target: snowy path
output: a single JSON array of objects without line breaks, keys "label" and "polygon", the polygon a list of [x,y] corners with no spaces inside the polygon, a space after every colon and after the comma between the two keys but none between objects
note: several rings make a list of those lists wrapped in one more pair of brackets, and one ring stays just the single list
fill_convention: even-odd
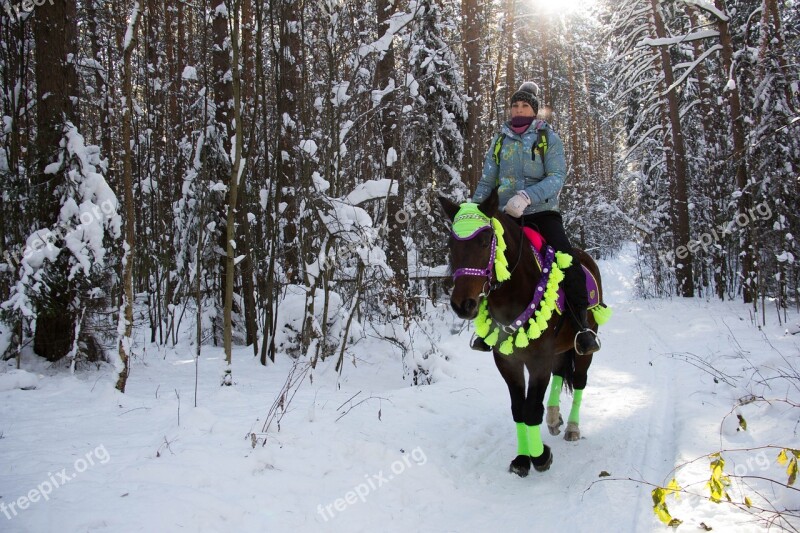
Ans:
[{"label": "snowy path", "polygon": [[[616,313],[603,332],[603,349],[595,358],[583,404],[580,441],[573,444],[543,432],[556,457],[550,471],[520,479],[506,470],[517,449],[507,390],[488,355],[465,350],[468,334],[450,336],[444,320],[441,350],[452,358],[439,369],[445,376],[432,386],[410,387],[401,378],[401,363],[388,345],[369,340],[357,345],[358,367],[348,364],[339,380],[331,364],[319,367],[293,400],[279,432],[271,431],[269,445],[252,449],[245,435],[259,428],[290,367],[286,358],[266,370],[258,365],[247,348],[235,351],[234,388],[220,388],[221,350],[203,348],[198,409],[192,407],[194,379],[193,348],[187,345],[163,353],[151,346],[135,368],[125,396],[113,392],[110,378],[101,372],[42,378],[37,390],[0,390],[0,504],[8,506],[63,471],[75,476],[40,500],[0,518],[0,531],[365,531],[369,530],[451,532],[516,531],[660,531],[664,529],[651,512],[650,487],[629,481],[602,481],[589,488],[603,470],[615,477],[661,483],[674,465],[720,446],[719,422],[740,395],[747,378],[730,337],[729,327],[751,354],[765,349],[759,333],[746,322],[747,311],[742,305],[692,301],[638,300],[632,296],[632,261],[628,256],[601,263],[607,298]],[[690,529],[704,521],[719,531],[756,531],[724,507],[686,502],[674,505]],[[740,380],[735,390],[679,359],[684,352],[702,355]],[[82,472],[78,462],[91,453],[95,462]],[[731,441],[757,437],[753,435],[730,434]],[[797,349],[797,340],[784,340],[785,349]],[[337,421],[349,405],[366,400]],[[562,409],[567,410],[569,398],[562,394]]]}]

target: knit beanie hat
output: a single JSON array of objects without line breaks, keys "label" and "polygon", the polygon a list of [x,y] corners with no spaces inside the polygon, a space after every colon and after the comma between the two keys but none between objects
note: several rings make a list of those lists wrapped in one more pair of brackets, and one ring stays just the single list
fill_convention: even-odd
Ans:
[{"label": "knit beanie hat", "polygon": [[532,107],[535,114],[538,113],[539,104],[537,96],[539,89],[535,83],[530,81],[525,81],[511,97],[511,105],[518,101],[522,101],[527,103]]}]

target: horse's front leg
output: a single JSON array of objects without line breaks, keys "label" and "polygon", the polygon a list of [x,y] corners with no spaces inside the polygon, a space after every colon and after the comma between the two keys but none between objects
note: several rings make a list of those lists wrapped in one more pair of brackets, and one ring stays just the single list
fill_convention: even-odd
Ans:
[{"label": "horse's front leg", "polygon": [[500,355],[495,352],[494,359],[497,367],[508,387],[511,399],[512,416],[517,428],[517,455],[512,461],[508,470],[522,477],[528,476],[531,465],[528,448],[528,429],[524,422],[525,387],[524,364],[519,360]]},{"label": "horse's front leg", "polygon": [[[540,472],[548,470],[552,464],[553,456],[549,446],[543,444],[541,436],[541,424],[544,418],[544,395],[550,380],[551,365],[545,364],[538,358],[526,364],[529,374],[529,381],[524,410],[524,420],[527,427],[529,456],[534,469]],[[537,355],[541,357],[542,353]]]}]

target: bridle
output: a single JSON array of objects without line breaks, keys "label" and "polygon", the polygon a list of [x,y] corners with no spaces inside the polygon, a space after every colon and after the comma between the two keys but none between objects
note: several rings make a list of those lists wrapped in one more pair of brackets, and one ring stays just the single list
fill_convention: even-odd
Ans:
[{"label": "bridle", "polygon": [[[460,276],[474,276],[486,278],[480,297],[488,296],[491,291],[496,290],[501,287],[504,281],[495,280],[493,275],[497,246],[497,235],[490,220],[488,225],[479,228],[466,237],[462,237],[457,234],[454,229],[451,229],[451,234],[454,239],[461,241],[468,241],[473,239],[479,235],[482,231],[489,230],[492,232],[492,239],[490,247],[490,256],[486,268],[482,268],[466,267],[457,269],[452,275],[454,283]],[[519,264],[521,259],[523,245],[520,241],[518,257],[513,267],[510,271],[512,274]],[[483,220],[484,218],[471,214],[465,214],[458,218],[470,218]],[[520,233],[522,236],[522,226],[520,226]]]},{"label": "bridle", "polygon": [[459,237],[455,232],[451,230],[451,234],[456,240],[463,241],[468,241],[473,239],[479,234],[487,229],[492,232],[491,250],[487,267],[482,269],[470,267],[460,268],[455,271],[452,275],[454,283],[460,276],[470,276],[485,277],[486,281],[481,296],[486,295],[493,290],[497,289],[503,282],[493,282],[493,270],[496,254],[497,236],[493,229],[490,225],[479,229],[467,237]]}]

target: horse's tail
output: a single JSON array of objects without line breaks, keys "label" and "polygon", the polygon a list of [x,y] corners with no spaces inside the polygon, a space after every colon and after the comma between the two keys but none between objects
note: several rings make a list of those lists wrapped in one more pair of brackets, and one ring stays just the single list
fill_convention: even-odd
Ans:
[{"label": "horse's tail", "polygon": [[570,393],[572,393],[574,389],[575,373],[575,366],[576,352],[573,348],[562,354],[562,359],[561,370],[563,377],[563,387]]}]

